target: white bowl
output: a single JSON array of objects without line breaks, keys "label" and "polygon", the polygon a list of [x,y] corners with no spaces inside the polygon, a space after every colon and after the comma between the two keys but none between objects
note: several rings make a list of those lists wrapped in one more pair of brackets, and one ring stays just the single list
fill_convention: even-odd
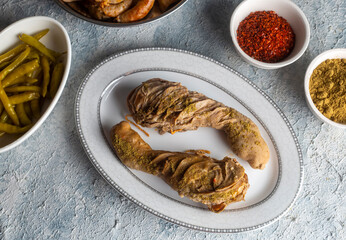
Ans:
[{"label": "white bowl", "polygon": [[4,29],[0,33],[0,53],[2,54],[12,47],[19,43],[18,34],[22,33],[33,34],[49,27],[50,30],[40,41],[47,46],[47,47],[59,52],[67,52],[63,56],[63,61],[65,65],[65,68],[62,80],[55,96],[52,100],[46,100],[41,112],[41,116],[32,127],[32,128],[25,133],[12,135],[10,134],[6,134],[0,138],[0,153],[7,151],[17,146],[24,141],[38,129],[46,119],[52,111],[62,93],[62,92],[67,80],[70,68],[71,60],[71,43],[67,32],[63,26],[57,21],[51,18],[43,16],[37,16],[25,18],[14,23]]},{"label": "white bowl", "polygon": [[336,49],[328,50],[315,57],[308,67],[305,76],[304,83],[305,97],[308,105],[310,109],[320,120],[333,126],[341,128],[346,129],[346,124],[337,123],[329,119],[322,114],[316,107],[311,98],[311,96],[309,90],[309,83],[311,75],[313,71],[319,64],[328,59],[331,59],[346,58],[346,48],[342,48],[344,49]]},{"label": "white bowl", "polygon": [[[306,17],[300,8],[291,1],[289,0],[245,0],[237,6],[232,15],[230,23],[230,27],[231,37],[237,52],[248,63],[259,68],[268,69],[275,69],[283,67],[292,63],[301,57],[308,45],[310,37],[310,28]],[[257,11],[270,11],[270,10],[275,11],[280,16],[286,19],[292,28],[295,34],[295,45],[290,55],[280,62],[274,63],[267,63],[256,60],[245,53],[240,47],[237,40],[237,30],[239,23],[247,17],[251,13]]]}]

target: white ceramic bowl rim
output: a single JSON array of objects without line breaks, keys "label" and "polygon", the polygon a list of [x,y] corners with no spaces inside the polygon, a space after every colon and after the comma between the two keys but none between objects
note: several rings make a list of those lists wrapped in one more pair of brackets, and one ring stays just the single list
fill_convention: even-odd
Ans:
[{"label": "white ceramic bowl rim", "polygon": [[311,75],[314,69],[321,63],[328,59],[331,59],[346,58],[346,48],[339,48],[337,49],[331,49],[323,52],[314,58],[312,62],[309,65],[307,69],[305,74],[304,85],[304,89],[307,103],[312,112],[319,118],[323,121],[333,126],[346,129],[346,124],[338,123],[331,120],[323,115],[317,108],[313,102],[309,91],[309,84]]},{"label": "white ceramic bowl rim", "polygon": [[61,30],[64,35],[64,39],[66,39],[66,58],[65,69],[63,77],[59,87],[55,96],[51,101],[47,108],[40,117],[30,129],[16,140],[0,148],[0,153],[7,151],[19,145],[32,135],[43,123],[47,118],[52,111],[59,99],[62,93],[67,80],[70,69],[71,61],[71,45],[69,36],[66,30],[62,24],[56,20],[52,18],[45,16],[35,16],[31,17],[24,18],[13,23],[8,26],[0,31],[0,35],[7,34],[5,33],[9,32],[18,25],[22,24],[23,22],[38,21],[46,22],[50,22],[57,26]]},{"label": "white ceramic bowl rim", "polygon": [[260,3],[262,1],[256,0],[245,0],[237,6],[232,15],[230,23],[230,30],[233,43],[237,50],[248,62],[252,62],[254,65],[261,66],[268,69],[274,69],[278,68],[283,67],[292,63],[301,57],[307,48],[309,43],[310,35],[310,28],[309,23],[304,13],[296,4],[289,0],[272,0],[278,2],[279,1],[284,2],[288,4],[299,13],[299,14],[302,18],[304,25],[306,29],[306,38],[303,45],[300,50],[295,56],[290,59],[281,61],[276,63],[267,63],[259,61],[251,57],[244,52],[240,47],[237,40],[236,31],[234,24],[235,18],[238,12],[243,6],[244,5],[249,3],[250,2],[256,2]]}]

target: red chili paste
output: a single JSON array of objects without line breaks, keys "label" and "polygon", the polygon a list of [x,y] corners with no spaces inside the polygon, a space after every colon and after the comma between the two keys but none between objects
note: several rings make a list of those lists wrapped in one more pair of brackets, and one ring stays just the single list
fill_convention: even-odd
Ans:
[{"label": "red chili paste", "polygon": [[289,23],[283,18],[279,16],[273,11],[256,11],[247,16],[239,25],[237,32],[237,36],[238,44],[245,53],[257,60],[264,62],[273,63],[278,62],[288,56],[294,47],[295,39],[295,35]]}]

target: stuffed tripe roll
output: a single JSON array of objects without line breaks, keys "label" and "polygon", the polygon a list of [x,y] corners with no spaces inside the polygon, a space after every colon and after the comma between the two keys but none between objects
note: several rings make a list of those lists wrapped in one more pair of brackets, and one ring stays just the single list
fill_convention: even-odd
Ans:
[{"label": "stuffed tripe roll", "polygon": [[170,186],[180,194],[181,198],[185,196],[196,202],[200,202],[208,206],[209,209],[214,212],[220,212],[230,203],[243,200],[249,186],[248,179],[243,167],[234,159],[226,157],[222,160],[217,160],[202,154],[198,151],[193,152],[172,152],[160,150],[152,150],[150,146],[140,137],[138,133],[132,130],[128,122],[121,122],[113,127],[111,131],[112,144],[120,160],[128,167],[155,175],[161,178]]}]

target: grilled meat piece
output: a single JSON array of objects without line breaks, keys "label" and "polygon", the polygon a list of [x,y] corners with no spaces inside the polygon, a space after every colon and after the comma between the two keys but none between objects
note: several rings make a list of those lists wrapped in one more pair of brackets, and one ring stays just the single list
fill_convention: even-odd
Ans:
[{"label": "grilled meat piece", "polygon": [[113,127],[111,131],[112,144],[120,160],[128,167],[155,175],[161,178],[170,186],[180,194],[181,198],[185,196],[196,202],[200,202],[208,206],[209,209],[214,212],[221,212],[230,203],[243,200],[249,186],[248,179],[243,167],[234,159],[227,157],[220,161],[201,154],[198,151],[190,153],[162,151],[160,150],[152,150],[150,146],[131,128],[129,122],[121,122]]},{"label": "grilled meat piece", "polygon": [[269,159],[269,150],[267,145],[262,137],[258,128],[253,121],[248,118],[234,109],[226,106],[221,103],[209,98],[202,94],[194,91],[190,91],[179,83],[156,78],[144,82],[130,93],[127,99],[128,108],[135,121],[142,126],[152,128],[157,128],[160,134],[168,132],[195,130],[201,127],[211,127],[225,132],[230,146],[234,153],[241,158],[249,162],[251,167],[260,169],[264,168]]}]

